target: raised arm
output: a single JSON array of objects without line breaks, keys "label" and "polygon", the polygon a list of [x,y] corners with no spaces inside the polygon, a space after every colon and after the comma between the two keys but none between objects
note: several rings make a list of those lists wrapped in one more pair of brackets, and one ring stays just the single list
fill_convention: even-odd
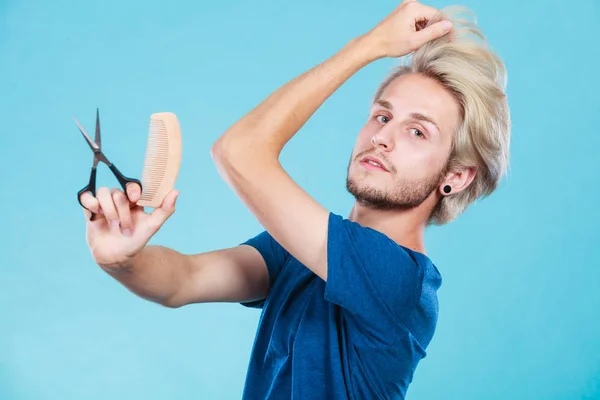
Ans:
[{"label": "raised arm", "polygon": [[443,35],[450,29],[442,23],[436,23],[422,30],[417,30],[424,20],[429,20],[437,14],[437,10],[420,4],[413,0],[408,0],[399,5],[387,18],[366,34],[352,40],[331,58],[294,79],[279,89],[225,132],[212,146],[212,155],[221,175],[269,233],[292,255],[324,280],[327,279],[327,256],[326,252],[328,212],[292,180],[279,163],[279,156],[284,146],[331,94],[357,71],[374,60],[385,57],[398,57],[409,53],[428,41]]}]

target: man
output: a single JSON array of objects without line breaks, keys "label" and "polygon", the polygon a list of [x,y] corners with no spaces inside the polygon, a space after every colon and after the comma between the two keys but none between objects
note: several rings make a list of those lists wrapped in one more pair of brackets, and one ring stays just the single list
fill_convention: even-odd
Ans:
[{"label": "man", "polygon": [[[192,303],[226,301],[263,309],[244,389],[244,399],[347,399],[404,398],[415,370],[433,336],[438,314],[437,290],[441,284],[441,275],[425,252],[424,231],[429,224],[444,224],[454,219],[475,200],[493,192],[507,167],[510,124],[504,89],[504,65],[487,47],[477,26],[458,18],[448,25],[449,16],[415,1],[406,0],[372,30],[348,42],[336,55],[284,85],[216,140],[211,153],[219,172],[266,230],[236,247],[187,256],[166,247],[145,245],[174,211],[177,191],[170,192],[161,206],[149,214],[132,204],[140,197],[139,185],[127,187],[130,203],[122,190],[99,188],[96,198],[86,193],[81,201],[91,212],[102,212],[101,217],[87,223],[88,241],[95,261],[108,273],[139,296],[171,308]],[[348,166],[347,188],[357,200],[347,219],[324,210],[287,175],[278,160],[282,148],[331,94],[364,65],[384,57],[400,57],[414,52],[410,64],[395,70],[376,92],[368,121],[359,132]]]}]

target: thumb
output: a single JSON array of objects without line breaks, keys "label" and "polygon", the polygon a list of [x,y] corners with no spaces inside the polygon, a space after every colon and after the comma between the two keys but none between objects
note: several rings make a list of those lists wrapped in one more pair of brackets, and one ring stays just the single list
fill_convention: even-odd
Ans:
[{"label": "thumb", "polygon": [[418,48],[424,45],[428,42],[439,38],[451,31],[453,25],[451,21],[444,20],[433,24],[424,29],[418,31],[414,33],[415,37],[417,38],[415,41]]},{"label": "thumb", "polygon": [[171,190],[165,197],[162,202],[160,206],[156,208],[151,212],[149,216],[153,226],[157,229],[174,213],[175,209],[176,201],[179,195],[179,191],[175,190]]}]

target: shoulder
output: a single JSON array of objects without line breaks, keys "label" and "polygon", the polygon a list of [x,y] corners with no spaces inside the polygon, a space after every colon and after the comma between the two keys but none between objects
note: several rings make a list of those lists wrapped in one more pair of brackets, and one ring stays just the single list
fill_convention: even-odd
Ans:
[{"label": "shoulder", "polygon": [[401,308],[405,311],[418,303],[422,293],[422,288],[426,278],[433,264],[427,256],[400,245],[383,233],[333,213],[329,214],[328,260],[329,267],[334,276],[349,275],[358,270],[357,278],[366,281],[362,284],[383,299],[390,301],[395,309]]},{"label": "shoulder", "polygon": [[[383,263],[387,265],[394,265],[401,264],[406,268],[412,268],[416,273],[423,274],[424,270],[429,266],[433,266],[433,262],[426,255],[399,244],[383,233],[374,229],[365,226],[334,213],[330,212],[329,217],[329,249],[334,251],[351,251],[358,257],[370,264],[375,263]],[[336,245],[344,248],[335,248]]]}]

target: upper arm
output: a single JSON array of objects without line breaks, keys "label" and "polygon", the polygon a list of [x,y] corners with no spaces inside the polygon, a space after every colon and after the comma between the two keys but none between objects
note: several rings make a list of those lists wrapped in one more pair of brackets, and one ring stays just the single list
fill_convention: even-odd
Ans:
[{"label": "upper arm", "polygon": [[290,254],[324,280],[327,281],[327,229],[329,212],[292,180],[276,158],[270,155],[253,152],[220,149],[218,142],[213,148],[212,155],[222,176],[262,225]]},{"label": "upper arm", "polygon": [[177,293],[170,299],[169,304],[176,307],[191,303],[214,302],[239,302],[246,306],[259,307],[267,296],[282,269],[289,259],[289,255],[273,237],[268,232],[264,231],[234,247],[185,256],[187,273]]},{"label": "upper arm", "polygon": [[269,291],[269,276],[265,261],[259,252],[253,247],[243,244],[237,246],[198,254],[186,255],[188,273],[177,293],[169,300],[169,304],[174,307],[178,307],[193,303],[216,302],[246,302],[266,297]]}]

